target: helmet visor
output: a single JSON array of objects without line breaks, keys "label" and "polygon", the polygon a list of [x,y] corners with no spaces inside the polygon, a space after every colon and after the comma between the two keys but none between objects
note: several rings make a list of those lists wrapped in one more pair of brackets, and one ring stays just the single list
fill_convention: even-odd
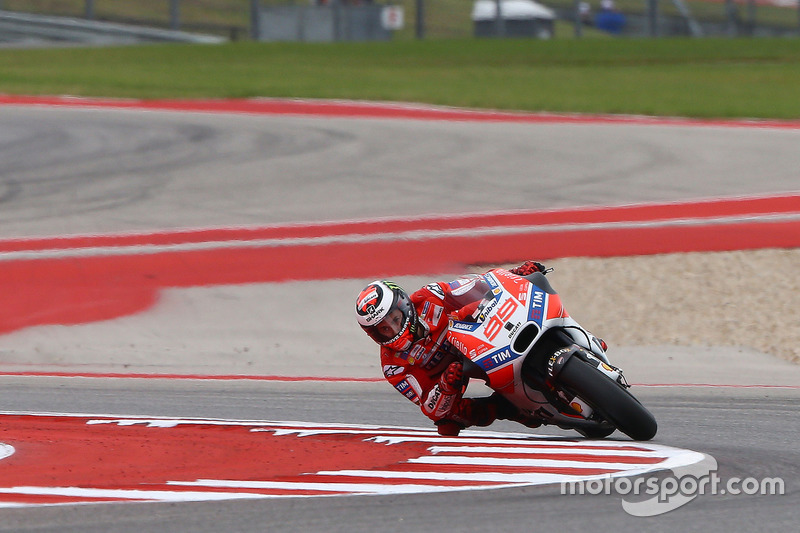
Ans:
[{"label": "helmet visor", "polygon": [[390,342],[396,339],[407,329],[408,323],[408,317],[401,309],[394,307],[382,321],[375,325],[363,328],[375,342],[382,344]]}]

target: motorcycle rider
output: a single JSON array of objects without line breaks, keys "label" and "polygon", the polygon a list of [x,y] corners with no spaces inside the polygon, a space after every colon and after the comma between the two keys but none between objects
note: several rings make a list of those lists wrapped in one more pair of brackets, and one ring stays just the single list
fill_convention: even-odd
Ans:
[{"label": "motorcycle rider", "polygon": [[[480,275],[466,275],[454,281],[431,283],[409,295],[399,286],[391,281],[379,280],[369,284],[359,295],[356,302],[357,321],[371,339],[381,346],[380,355],[384,376],[398,391],[420,407],[423,413],[435,422],[440,435],[456,436],[463,429],[470,426],[488,426],[497,419],[515,420],[530,427],[537,427],[540,423],[521,414],[519,410],[497,392],[486,398],[462,398],[466,385],[463,369],[463,355],[446,340],[449,319],[465,320],[475,313],[488,288]],[[509,272],[522,276],[545,271],[544,265],[535,261],[527,261]]]}]

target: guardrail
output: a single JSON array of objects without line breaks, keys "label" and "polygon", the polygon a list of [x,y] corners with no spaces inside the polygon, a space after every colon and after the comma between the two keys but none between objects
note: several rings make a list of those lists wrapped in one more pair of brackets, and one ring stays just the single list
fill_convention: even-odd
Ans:
[{"label": "guardrail", "polygon": [[212,44],[226,42],[224,38],[215,36],[201,35],[178,31],[72,18],[25,14],[0,10],[0,42],[29,42],[36,41],[89,44],[132,44],[150,42],[179,42]]}]

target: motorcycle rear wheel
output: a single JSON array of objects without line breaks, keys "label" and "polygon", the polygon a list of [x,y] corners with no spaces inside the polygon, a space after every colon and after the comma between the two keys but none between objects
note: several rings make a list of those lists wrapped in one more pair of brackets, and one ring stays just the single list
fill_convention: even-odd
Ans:
[{"label": "motorcycle rear wheel", "polygon": [[557,379],[568,389],[585,401],[605,419],[612,424],[620,431],[634,440],[639,440],[643,441],[652,439],[657,431],[657,423],[654,417],[636,398],[614,381],[588,363],[578,357],[571,357],[559,373]]}]

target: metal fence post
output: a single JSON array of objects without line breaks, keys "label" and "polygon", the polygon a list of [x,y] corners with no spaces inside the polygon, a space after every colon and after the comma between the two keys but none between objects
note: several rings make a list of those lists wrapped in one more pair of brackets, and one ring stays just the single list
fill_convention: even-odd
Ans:
[{"label": "metal fence post", "polygon": [[747,34],[752,38],[755,34],[755,30],[757,23],[757,15],[756,4],[755,0],[748,0],[747,3],[748,20],[747,27]]},{"label": "metal fence post", "polygon": [[496,6],[496,36],[502,38],[506,36],[505,18],[504,20],[501,4],[501,0],[495,0]]},{"label": "metal fence post", "polygon": [[178,30],[180,26],[180,0],[170,0],[169,10],[170,12],[170,29],[174,30]]},{"label": "metal fence post", "polygon": [[581,0],[574,0],[574,37],[578,38],[582,37],[582,23],[580,9]]},{"label": "metal fence post", "polygon": [[95,16],[94,0],[86,0],[85,3],[84,16],[86,19],[93,20]]},{"label": "metal fence post", "polygon": [[416,39],[423,39],[425,36],[425,27],[424,4],[424,0],[416,0]]},{"label": "metal fence post", "polygon": [[725,7],[727,18],[727,32],[730,37],[734,37],[738,35],[738,11],[736,6],[732,0],[725,0]]},{"label": "metal fence post", "polygon": [[255,41],[259,41],[261,36],[260,32],[259,9],[259,0],[250,0],[250,30],[251,38]]},{"label": "metal fence post", "polygon": [[648,14],[647,18],[648,28],[648,32],[651,37],[658,37],[658,0],[647,0],[648,4],[647,8]]}]

